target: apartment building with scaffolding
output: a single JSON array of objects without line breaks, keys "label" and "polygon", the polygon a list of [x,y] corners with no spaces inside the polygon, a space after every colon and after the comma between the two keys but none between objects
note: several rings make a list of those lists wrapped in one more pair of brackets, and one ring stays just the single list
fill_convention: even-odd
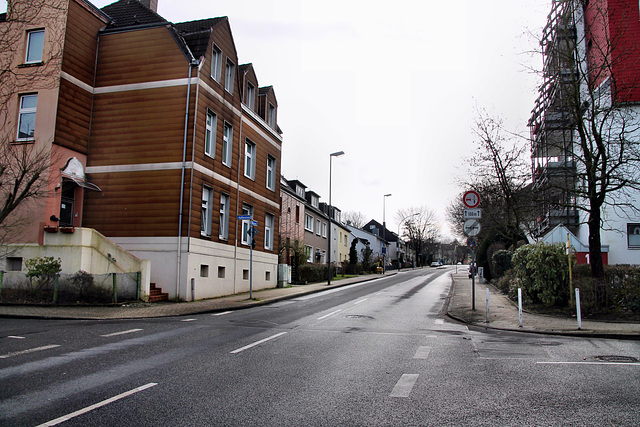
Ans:
[{"label": "apartment building with scaffolding", "polygon": [[[630,0],[554,0],[541,40],[543,59],[543,78],[529,123],[531,134],[532,188],[534,193],[536,216],[534,227],[534,238],[549,242],[567,242],[567,236],[576,249],[578,262],[589,263],[591,197],[605,186],[607,190],[597,194],[604,200],[599,217],[603,264],[640,264],[640,217],[632,202],[640,196],[636,183],[638,178],[638,142],[640,138],[640,18],[639,2]],[[607,162],[615,162],[625,173],[619,173]],[[599,184],[590,187],[589,182]]]}]

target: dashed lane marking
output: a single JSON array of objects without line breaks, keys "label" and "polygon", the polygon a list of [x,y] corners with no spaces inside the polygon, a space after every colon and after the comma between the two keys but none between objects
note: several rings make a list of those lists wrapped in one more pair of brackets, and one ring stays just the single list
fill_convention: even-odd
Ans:
[{"label": "dashed lane marking", "polygon": [[25,339],[25,337],[19,336],[7,336],[7,338],[16,339]]},{"label": "dashed lane marking", "polygon": [[220,316],[232,313],[232,311],[225,311],[227,312],[215,313],[211,315],[213,316]]},{"label": "dashed lane marking", "polygon": [[36,427],[43,427],[54,426],[69,420],[80,415],[87,413],[93,410],[111,403],[126,397],[157,385],[157,383],[148,383],[148,384],[141,386],[126,392],[102,401],[95,404],[71,413],[39,425]]},{"label": "dashed lane marking", "polygon": [[198,319],[192,318],[188,319],[184,319],[180,321],[184,322],[188,322],[195,321]]},{"label": "dashed lane marking", "polygon": [[409,396],[420,374],[403,374],[394,387],[389,397],[400,397],[405,398]]},{"label": "dashed lane marking", "polygon": [[318,320],[322,320],[331,316],[342,311],[343,310],[339,309],[318,318],[316,319]]},{"label": "dashed lane marking", "polygon": [[121,331],[103,335],[100,336],[104,337],[109,337],[127,334],[141,331],[144,329],[131,329],[129,330]]},{"label": "dashed lane marking", "polygon": [[279,337],[283,335],[287,334],[287,332],[282,332],[277,334],[276,334],[248,345],[232,351],[229,353],[233,354],[237,354],[241,352],[261,344]]},{"label": "dashed lane marking", "polygon": [[9,353],[4,355],[0,355],[0,359],[4,359],[20,355],[36,352],[50,349],[58,347],[60,347],[60,345],[45,345],[47,346],[43,346],[16,352]]},{"label": "dashed lane marking", "polygon": [[413,358],[416,359],[427,359],[429,355],[431,348],[432,347],[422,346],[417,349],[417,350]]}]

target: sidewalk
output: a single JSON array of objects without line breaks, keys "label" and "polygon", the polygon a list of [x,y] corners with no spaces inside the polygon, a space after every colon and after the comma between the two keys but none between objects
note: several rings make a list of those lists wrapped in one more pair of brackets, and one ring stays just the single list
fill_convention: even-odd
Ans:
[{"label": "sidewalk", "polygon": [[[522,328],[519,324],[518,304],[510,300],[492,285],[478,284],[476,279],[475,292],[476,310],[472,311],[472,282],[466,270],[452,274],[453,283],[447,313],[449,317],[474,326],[503,330],[545,334],[610,338],[640,339],[640,323],[630,323],[595,321],[582,319],[581,329],[578,329],[577,319],[531,313],[526,311],[526,305],[523,309],[523,317]],[[486,321],[486,288],[489,288],[489,322]]]},{"label": "sidewalk", "polygon": [[[476,283],[476,311],[471,308],[472,288],[466,268],[458,273],[451,272],[452,283],[447,311],[447,315],[451,318],[473,326],[502,330],[559,335],[640,339],[640,323],[601,322],[586,320],[582,320],[582,327],[579,331],[576,319],[523,312],[523,326],[519,327],[519,318],[517,305],[490,285]],[[133,303],[120,306],[50,306],[28,305],[0,305],[0,317],[40,318],[59,319],[123,319],[148,318],[193,315],[203,313],[221,312],[268,304],[334,288],[377,279],[381,275],[374,274],[333,281],[330,286],[324,283],[261,290],[252,292],[254,299],[250,301],[248,293],[193,302]],[[486,322],[486,288],[490,290],[489,307],[489,323]],[[397,271],[391,271],[385,275],[395,275]]]}]

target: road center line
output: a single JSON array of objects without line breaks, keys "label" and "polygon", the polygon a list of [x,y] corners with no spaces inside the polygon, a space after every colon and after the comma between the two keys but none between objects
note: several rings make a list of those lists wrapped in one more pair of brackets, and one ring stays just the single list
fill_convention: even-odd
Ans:
[{"label": "road center line", "polygon": [[236,354],[266,342],[279,337],[283,335],[287,334],[287,332],[283,332],[276,334],[248,345],[232,351],[229,353],[233,354]]},{"label": "road center line", "polygon": [[195,321],[198,319],[192,318],[188,319],[183,319],[182,322],[188,322]]},{"label": "road center line", "polygon": [[130,330],[122,331],[109,334],[101,335],[103,337],[109,337],[126,334],[142,331],[144,329],[132,329]]},{"label": "road center line", "polygon": [[361,303],[366,301],[369,298],[365,298],[363,299],[358,301],[353,304],[356,305],[357,305]]},{"label": "road center line", "polygon": [[47,346],[43,346],[25,350],[20,351],[6,354],[0,356],[0,359],[4,359],[16,356],[44,350],[60,347],[60,345],[45,345]]},{"label": "road center line", "polygon": [[431,348],[432,347],[424,346],[420,346],[417,350],[414,356],[414,359],[427,359],[429,355]]},{"label": "road center line", "polygon": [[330,313],[325,315],[318,318],[316,319],[318,320],[322,320],[331,316],[337,313],[343,311],[340,309],[338,310],[336,310]]},{"label": "road center line", "polygon": [[36,427],[42,427],[53,426],[69,420],[80,415],[87,413],[93,410],[136,393],[157,385],[157,383],[149,383],[139,387],[102,401],[64,416],[58,418],[41,424]]},{"label": "road center line", "polygon": [[232,313],[232,311],[225,311],[227,312],[215,313],[211,315],[213,316],[220,316]]},{"label": "road center line", "polygon": [[7,338],[18,339],[25,339],[25,337],[19,336],[7,336]]},{"label": "road center line", "polygon": [[403,374],[394,387],[389,397],[408,397],[410,394],[420,374]]}]

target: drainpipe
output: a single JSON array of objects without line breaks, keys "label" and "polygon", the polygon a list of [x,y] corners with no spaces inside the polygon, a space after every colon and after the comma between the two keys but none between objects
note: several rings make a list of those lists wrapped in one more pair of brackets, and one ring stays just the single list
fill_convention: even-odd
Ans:
[{"label": "drainpipe", "polygon": [[180,298],[180,286],[181,264],[182,246],[181,248],[182,232],[183,209],[186,160],[186,155],[188,131],[189,108],[190,100],[191,81],[192,69],[193,67],[198,65],[198,60],[192,60],[189,65],[188,73],[187,94],[185,114],[185,121],[183,143],[183,155],[181,173],[181,183],[179,209],[179,224],[177,248],[177,262],[176,287],[177,297]]}]

